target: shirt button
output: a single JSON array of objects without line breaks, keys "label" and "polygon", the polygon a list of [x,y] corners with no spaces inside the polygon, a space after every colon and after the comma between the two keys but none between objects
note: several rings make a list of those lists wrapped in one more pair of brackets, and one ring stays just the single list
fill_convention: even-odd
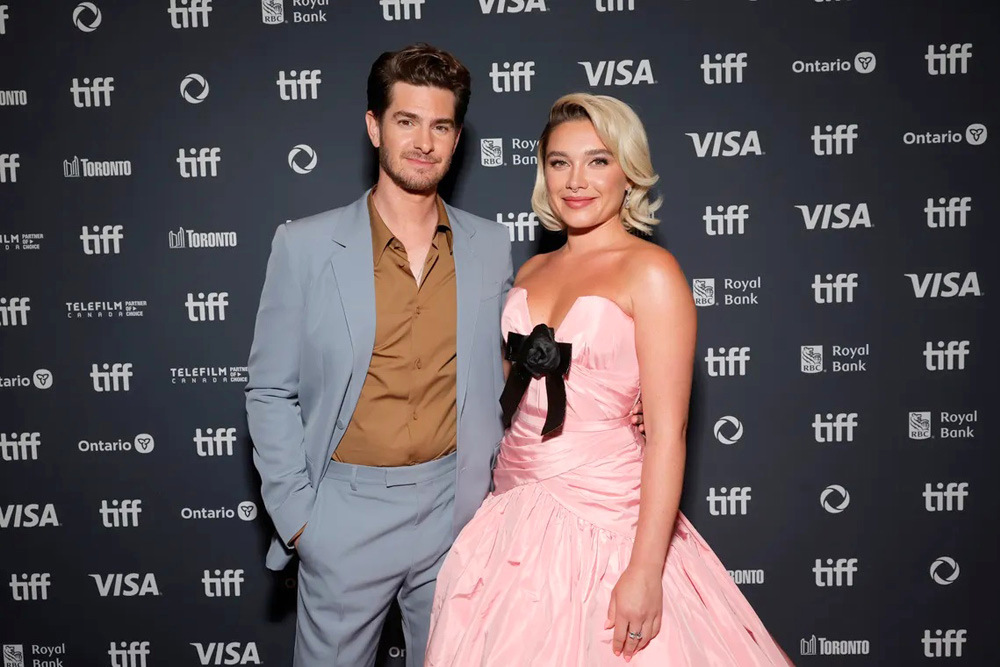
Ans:
[{"label": "shirt button", "polygon": [[345,427],[343,421],[339,420],[336,423],[337,430],[338,429],[343,430]]}]

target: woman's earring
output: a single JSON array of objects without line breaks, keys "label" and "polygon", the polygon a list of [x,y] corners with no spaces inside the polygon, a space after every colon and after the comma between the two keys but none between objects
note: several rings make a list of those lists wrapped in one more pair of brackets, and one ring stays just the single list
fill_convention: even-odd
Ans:
[{"label": "woman's earring", "polygon": [[625,192],[625,196],[622,207],[627,208],[630,202],[631,188],[627,188]]}]

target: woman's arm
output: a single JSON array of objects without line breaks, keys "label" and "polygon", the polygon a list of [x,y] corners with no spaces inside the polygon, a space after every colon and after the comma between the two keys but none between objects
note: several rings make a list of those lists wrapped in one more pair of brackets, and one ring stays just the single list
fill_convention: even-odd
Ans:
[{"label": "woman's arm", "polygon": [[[640,649],[658,632],[662,610],[662,573],[679,506],[685,464],[687,419],[691,389],[696,337],[696,318],[694,302],[685,277],[677,261],[667,252],[657,247],[644,248],[629,279],[646,430],[637,532],[630,561],[615,590],[608,621],[615,620],[615,653],[621,646],[627,656]],[[627,641],[627,630],[642,634],[640,641]]]}]

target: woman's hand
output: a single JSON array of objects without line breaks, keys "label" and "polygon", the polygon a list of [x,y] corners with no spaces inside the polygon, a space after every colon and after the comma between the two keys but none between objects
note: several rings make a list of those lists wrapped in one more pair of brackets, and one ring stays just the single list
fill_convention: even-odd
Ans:
[{"label": "woman's hand", "polygon": [[637,651],[644,648],[660,629],[662,610],[662,575],[652,568],[636,568],[628,566],[613,589],[610,601],[606,629],[614,628],[613,650],[616,655],[623,655],[627,663]]}]

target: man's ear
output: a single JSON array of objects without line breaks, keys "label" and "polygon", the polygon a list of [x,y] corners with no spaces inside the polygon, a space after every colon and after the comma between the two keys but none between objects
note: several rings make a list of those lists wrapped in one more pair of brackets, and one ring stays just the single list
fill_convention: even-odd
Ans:
[{"label": "man's ear", "polygon": [[365,115],[365,120],[367,132],[372,145],[376,148],[380,147],[381,140],[380,123],[372,111],[368,110]]}]

